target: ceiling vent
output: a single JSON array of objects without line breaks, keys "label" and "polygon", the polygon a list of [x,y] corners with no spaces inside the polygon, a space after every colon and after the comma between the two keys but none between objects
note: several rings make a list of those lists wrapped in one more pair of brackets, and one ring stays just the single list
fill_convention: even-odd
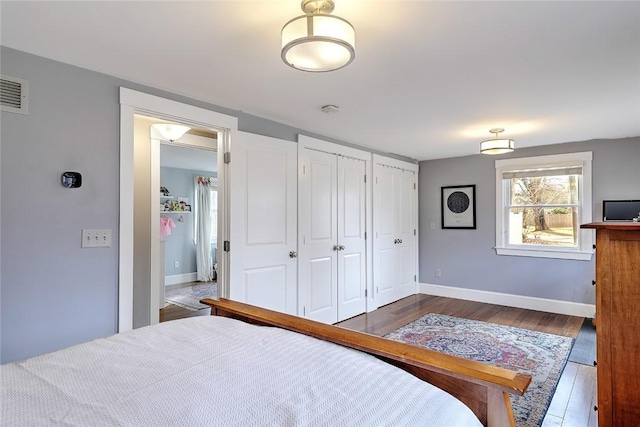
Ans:
[{"label": "ceiling vent", "polygon": [[1,110],[4,111],[23,114],[28,114],[28,81],[23,79],[8,76],[4,75],[0,75],[0,102]]}]

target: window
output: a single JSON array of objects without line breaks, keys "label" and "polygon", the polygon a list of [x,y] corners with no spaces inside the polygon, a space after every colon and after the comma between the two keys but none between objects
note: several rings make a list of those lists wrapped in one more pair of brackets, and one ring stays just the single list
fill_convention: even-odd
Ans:
[{"label": "window", "polygon": [[496,160],[496,250],[499,255],[507,255],[588,260],[592,257],[592,231],[580,229],[580,225],[591,221],[591,168],[592,152],[500,160]]}]

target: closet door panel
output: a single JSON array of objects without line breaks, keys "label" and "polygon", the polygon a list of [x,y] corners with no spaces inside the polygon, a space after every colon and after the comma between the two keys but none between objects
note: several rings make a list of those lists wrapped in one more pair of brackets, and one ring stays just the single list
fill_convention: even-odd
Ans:
[{"label": "closet door panel", "polygon": [[364,238],[365,222],[365,203],[364,162],[359,160],[339,158],[339,173],[340,173],[338,185],[339,209],[339,219],[338,223],[341,230],[340,237],[343,240],[349,238],[354,238],[359,240]]},{"label": "closet door panel", "polygon": [[[341,310],[342,317],[347,318],[353,316],[349,316],[345,306],[356,303],[364,298],[362,287],[362,283],[364,279],[362,272],[363,256],[359,253],[354,253],[341,256],[342,262],[341,269],[339,269],[339,283],[341,283],[341,301],[342,305]],[[363,312],[359,310],[354,316]]]},{"label": "closet door panel", "polygon": [[396,179],[393,168],[385,167],[376,163],[375,167],[374,198],[374,288],[376,294],[376,301],[378,306],[384,305],[397,300],[395,292],[396,274],[396,244],[395,229],[398,195],[394,194],[394,188]]},{"label": "closet door panel", "polygon": [[338,261],[338,320],[340,321],[365,312],[366,308],[366,246],[365,233],[366,229],[365,208],[366,193],[364,175],[365,177],[365,161],[338,156],[337,186],[338,208],[338,231],[337,242],[340,249],[337,253]]},{"label": "closet door panel", "polygon": [[310,265],[310,279],[308,291],[310,296],[309,301],[303,308],[303,315],[308,318],[325,323],[335,323],[336,316],[336,312],[335,272],[334,266],[336,262],[331,257],[323,257],[311,260]]},{"label": "closet door panel", "polygon": [[299,153],[300,167],[299,184],[299,255],[298,259],[299,271],[299,302],[298,315],[326,323],[335,323],[337,319],[337,252],[334,248],[337,240],[337,198],[336,191],[337,179],[336,175],[337,161],[334,155],[302,148]]},{"label": "closet door panel", "polygon": [[374,202],[376,207],[375,211],[376,235],[377,239],[392,239],[395,233],[396,225],[395,221],[396,211],[397,196],[394,196],[394,190],[396,178],[394,173],[394,169],[384,167],[377,165],[376,184],[376,193],[374,197]]},{"label": "closet door panel", "polygon": [[[287,265],[275,265],[267,267],[250,269],[244,270],[244,290],[246,297],[246,303],[285,313],[287,309],[284,298],[274,298],[274,295],[286,295],[287,289]],[[270,286],[264,286],[267,282]]]},{"label": "closet door panel", "polygon": [[268,149],[254,149],[246,151],[247,218],[246,222],[247,232],[247,242],[249,246],[269,244],[284,244],[287,239],[287,213],[287,187],[289,186],[286,166],[287,162],[287,152]]},{"label": "closet door panel", "polygon": [[396,188],[395,193],[397,196],[396,206],[397,210],[396,221],[396,235],[400,242],[396,245],[398,269],[397,273],[396,298],[399,299],[412,295],[416,292],[416,272],[415,255],[416,237],[414,233],[416,229],[416,225],[414,221],[414,214],[416,207],[414,201],[415,185],[415,173],[407,170],[396,169]]},{"label": "closet door panel", "polygon": [[311,159],[308,169],[310,187],[309,194],[311,221],[311,226],[309,232],[309,237],[310,241],[323,245],[329,245],[329,243],[335,241],[336,234],[335,227],[335,215],[334,211],[336,207],[335,186],[335,158],[327,158],[321,153],[314,153],[314,157],[323,157],[319,159],[315,158]]},{"label": "closet door panel", "polygon": [[413,221],[413,198],[415,175],[413,172],[399,169],[395,169],[394,193],[395,197],[394,203],[395,213],[395,235],[401,239],[405,237],[413,235],[414,226]]},{"label": "closet door panel", "polygon": [[403,240],[403,246],[396,248],[396,263],[397,267],[396,274],[396,283],[394,292],[397,300],[415,294],[416,290],[415,283],[415,258],[413,246],[409,244],[405,245]]}]

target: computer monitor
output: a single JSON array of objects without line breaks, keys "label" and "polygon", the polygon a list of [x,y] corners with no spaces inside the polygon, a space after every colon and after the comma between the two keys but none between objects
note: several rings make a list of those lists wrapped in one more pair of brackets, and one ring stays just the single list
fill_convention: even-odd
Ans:
[{"label": "computer monitor", "polygon": [[640,200],[603,200],[603,221],[631,221],[639,216],[640,216]]}]

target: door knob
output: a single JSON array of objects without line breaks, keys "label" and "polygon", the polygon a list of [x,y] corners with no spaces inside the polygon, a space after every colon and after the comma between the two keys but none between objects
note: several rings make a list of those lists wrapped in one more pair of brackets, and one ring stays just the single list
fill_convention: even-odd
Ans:
[{"label": "door knob", "polygon": [[394,244],[398,244],[398,239],[394,239]]},{"label": "door knob", "polygon": [[289,253],[289,257],[292,258],[296,258],[297,256],[297,252],[295,251],[290,251]]},{"label": "door knob", "polygon": [[339,245],[338,250],[344,250],[345,248],[345,246],[343,245]]},{"label": "door knob", "polygon": [[402,244],[400,243],[402,243],[402,239],[398,239],[398,243]]},{"label": "door knob", "polygon": [[337,251],[339,250],[339,246],[337,245],[333,245],[332,251],[333,249],[333,251]]}]

